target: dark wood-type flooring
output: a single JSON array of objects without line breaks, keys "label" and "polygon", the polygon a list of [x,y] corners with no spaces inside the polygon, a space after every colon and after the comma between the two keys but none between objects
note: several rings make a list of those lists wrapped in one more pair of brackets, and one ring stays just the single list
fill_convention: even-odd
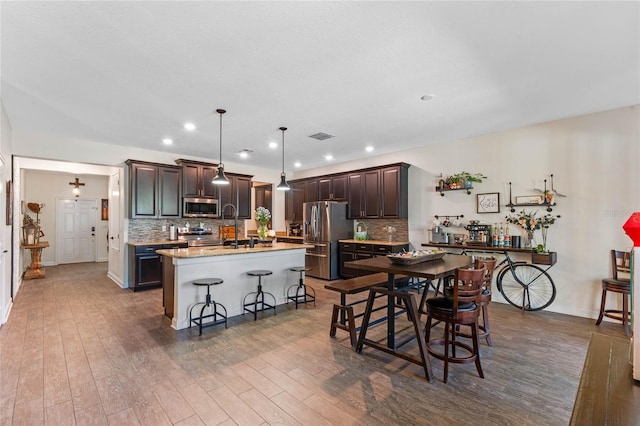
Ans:
[{"label": "dark wood-type flooring", "polygon": [[[276,424],[337,425],[565,425],[569,422],[592,332],[624,337],[621,325],[610,322],[596,328],[593,320],[546,312],[524,313],[510,306],[496,303],[490,305],[494,347],[480,346],[485,379],[479,378],[473,364],[451,366],[448,384],[442,383],[442,362],[432,359],[436,380],[427,383],[422,368],[367,347],[360,356],[350,348],[348,334],[339,330],[336,340],[328,337],[332,303],[339,301],[337,293],[324,290],[324,280],[306,279],[317,290],[317,306],[278,306],[278,314],[265,313],[255,323],[250,316],[232,318],[228,330],[221,326],[207,328],[200,338],[196,328],[175,332],[163,316],[161,289],[134,293],[120,288],[107,278],[104,262],[48,267],[45,279],[25,281],[15,300],[9,320],[0,330],[0,425],[16,424],[213,425],[272,425]],[[368,336],[384,335],[383,326],[371,328]],[[418,351],[414,342],[405,349]],[[398,323],[408,326],[404,315]]]}]

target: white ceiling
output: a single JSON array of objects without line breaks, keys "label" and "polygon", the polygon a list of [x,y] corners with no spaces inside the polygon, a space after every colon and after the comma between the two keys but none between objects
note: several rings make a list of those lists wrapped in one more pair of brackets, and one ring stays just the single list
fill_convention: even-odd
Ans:
[{"label": "white ceiling", "polygon": [[[227,108],[223,121],[223,161],[238,161],[236,152],[246,148],[254,151],[247,163],[280,169],[282,151],[267,148],[268,141],[281,142],[280,126],[286,126],[286,170],[297,160],[304,169],[326,165],[323,154],[333,154],[335,163],[435,143],[640,103],[640,2],[250,2],[1,2],[1,98],[14,130],[36,132],[175,153],[175,157],[191,156],[217,160],[219,153],[219,118],[214,109]],[[320,131],[337,137],[321,142],[307,136]],[[181,128],[184,121],[193,121],[199,128],[190,134]],[[171,147],[160,143],[165,136],[176,140]],[[372,155],[363,152],[367,144],[376,147]],[[436,99],[424,102],[420,97],[432,93]]]}]

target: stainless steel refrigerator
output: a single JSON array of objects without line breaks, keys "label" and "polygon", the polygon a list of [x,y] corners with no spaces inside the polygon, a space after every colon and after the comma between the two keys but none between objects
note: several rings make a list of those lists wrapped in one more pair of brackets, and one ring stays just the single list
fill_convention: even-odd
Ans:
[{"label": "stainless steel refrigerator", "polygon": [[347,203],[334,201],[304,202],[303,218],[304,230],[304,243],[315,246],[307,249],[305,259],[305,266],[312,269],[305,274],[313,277],[330,280],[339,279],[339,239],[349,239],[353,237],[353,228],[352,221],[347,219]]}]

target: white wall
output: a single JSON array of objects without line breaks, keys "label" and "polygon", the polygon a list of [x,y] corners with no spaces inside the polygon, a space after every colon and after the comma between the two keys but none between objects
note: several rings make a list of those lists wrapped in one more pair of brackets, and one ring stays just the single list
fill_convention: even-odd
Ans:
[{"label": "white wall", "polygon": [[11,225],[6,225],[6,201],[5,182],[11,179],[12,137],[12,128],[3,106],[1,98],[0,100],[0,161],[2,164],[2,172],[0,178],[0,325],[5,323],[8,317],[10,310],[12,301],[11,286],[11,263],[12,258],[11,253],[12,229]]},{"label": "white wall", "polygon": [[[508,181],[513,183],[513,195],[534,195],[533,187],[543,188],[543,179],[553,172],[555,189],[569,197],[558,199],[553,213],[563,216],[549,229],[548,248],[558,253],[558,263],[549,271],[559,290],[555,301],[547,310],[592,318],[597,318],[602,278],[610,275],[609,250],[613,248],[629,250],[632,244],[621,228],[632,212],[640,210],[640,107],[636,106],[598,113],[507,131],[437,144],[398,153],[296,173],[294,179],[398,162],[410,163],[410,204],[409,233],[412,244],[417,247],[430,238],[427,232],[435,215],[465,215],[465,220],[476,219],[492,223],[502,221],[509,212],[505,205],[508,199]],[[452,174],[463,170],[483,173],[489,178],[476,186],[470,196],[463,191],[449,192],[443,198],[434,189],[441,174]],[[476,193],[499,192],[502,206],[499,214],[476,214]],[[512,234],[518,232],[511,226]]]}]

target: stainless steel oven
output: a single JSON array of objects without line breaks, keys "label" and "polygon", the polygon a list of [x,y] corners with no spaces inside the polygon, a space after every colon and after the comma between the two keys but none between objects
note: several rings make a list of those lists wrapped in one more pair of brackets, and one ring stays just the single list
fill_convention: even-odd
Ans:
[{"label": "stainless steel oven", "polygon": [[182,216],[186,218],[218,218],[219,216],[218,200],[210,198],[203,198],[183,197],[183,207]]}]

